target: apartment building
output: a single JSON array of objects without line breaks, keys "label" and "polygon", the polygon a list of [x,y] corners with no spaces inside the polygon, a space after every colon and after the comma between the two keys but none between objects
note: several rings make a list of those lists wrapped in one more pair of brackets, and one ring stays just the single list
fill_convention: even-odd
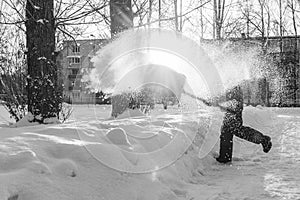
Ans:
[{"label": "apartment building", "polygon": [[62,70],[62,80],[64,87],[64,91],[63,93],[65,101],[72,103],[80,104],[95,103],[95,94],[88,91],[84,82],[82,82],[83,72],[90,70],[94,67],[91,61],[92,58],[99,49],[104,45],[107,40],[101,39],[87,39],[85,40],[68,40],[63,42],[63,48],[60,52],[58,56],[57,62]]}]

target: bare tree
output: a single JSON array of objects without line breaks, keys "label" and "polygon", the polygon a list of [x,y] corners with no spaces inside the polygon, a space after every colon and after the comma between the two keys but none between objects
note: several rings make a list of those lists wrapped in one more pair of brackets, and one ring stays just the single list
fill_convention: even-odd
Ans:
[{"label": "bare tree", "polygon": [[221,37],[222,26],[224,21],[224,17],[225,3],[226,3],[225,0],[214,0],[213,4],[214,16],[214,30],[215,30],[214,34],[215,38],[219,40],[222,36]]},{"label": "bare tree", "polygon": [[132,9],[134,10],[133,12],[133,16],[134,18],[138,18],[138,26],[142,26],[144,23],[144,19],[146,18],[147,14],[148,13],[146,8],[147,6],[146,7],[147,3],[147,0],[140,1],[138,0],[133,0],[132,2],[133,6],[132,4]]},{"label": "bare tree", "polygon": [[149,28],[151,24],[151,22],[150,24],[151,20],[152,14],[153,0],[149,0],[149,11],[147,23],[149,24]]},{"label": "bare tree", "polygon": [[159,20],[158,18],[159,22],[159,29],[161,26],[161,0],[157,0],[160,2],[158,2],[159,6],[158,11],[158,16]]},{"label": "bare tree", "polygon": [[54,5],[53,1],[33,0],[28,0],[26,4],[26,16],[27,20],[25,24],[26,26],[26,45],[28,50],[27,54],[28,74],[27,78],[28,86],[27,84],[28,92],[28,111],[32,113],[34,117],[33,121],[36,121],[42,123],[45,118],[59,117],[59,113],[61,108],[62,96],[60,89],[57,83],[58,78],[57,73],[57,67],[55,63],[55,23],[53,9],[54,11]]},{"label": "bare tree", "polygon": [[22,31],[16,27],[13,30],[6,26],[2,26],[0,29],[0,86],[0,94],[5,93],[2,97],[4,101],[4,106],[10,114],[12,118],[18,121],[26,114],[27,110],[26,82],[26,60],[24,59],[25,45],[22,39]]},{"label": "bare tree", "polygon": [[[110,20],[109,15],[109,0],[100,1],[92,0],[83,1],[77,0],[51,0],[54,1],[54,10],[55,26],[57,38],[61,39],[66,38],[68,39],[82,35],[89,26],[95,26],[99,31],[99,35],[104,35],[108,32],[104,32],[105,29],[109,29]],[[3,4],[6,9],[2,9],[0,13],[1,18],[0,20],[0,24],[7,24],[17,26],[25,32],[24,22],[26,21],[25,16],[26,4],[26,0],[3,0]]]},{"label": "bare tree", "polygon": [[280,44],[280,54],[282,58],[283,44],[283,25],[282,12],[283,14],[282,7],[282,0],[279,0],[279,28]]},{"label": "bare tree", "polygon": [[[26,35],[27,59],[27,96],[20,90],[16,90],[17,86],[11,87],[7,87],[7,93],[16,99],[21,96],[28,97],[28,108],[23,109],[23,111],[27,110],[34,115],[34,120],[43,123],[44,118],[53,117],[58,117],[61,106],[61,87],[57,82],[58,70],[55,62],[56,52],[55,33],[58,37],[61,34],[69,38],[76,36],[76,30],[80,31],[84,25],[96,24],[101,22],[108,23],[108,18],[103,10],[107,7],[108,1],[102,1],[99,3],[88,0],[84,2],[77,0],[72,0],[68,1],[62,0],[53,0],[44,2],[40,0],[1,0],[0,24],[7,26],[14,26],[25,33],[20,35]],[[10,112],[18,121],[25,114],[19,115],[17,111],[13,111],[16,115]],[[6,76],[5,80],[9,80],[9,77],[13,78],[18,76],[14,75]],[[19,37],[20,41],[24,41],[26,38]],[[94,18],[95,14],[98,14],[98,19]],[[23,105],[21,100],[15,101]],[[8,48],[13,50],[13,45]],[[10,88],[16,88],[12,91]],[[17,37],[14,34],[13,38]],[[9,73],[6,71],[6,75]],[[14,106],[17,108],[20,106]]]},{"label": "bare tree", "polygon": [[177,4],[178,4],[177,0],[174,0],[173,4],[174,2],[174,18],[175,30],[178,31],[179,30],[178,17],[178,8]]},{"label": "bare tree", "polygon": [[110,0],[110,14],[111,22],[110,26],[111,32],[112,37],[122,31],[133,27],[133,14],[132,9],[131,0]]},{"label": "bare tree", "polygon": [[299,64],[299,58],[298,53],[299,55],[297,42],[298,40],[298,32],[297,28],[296,11],[296,5],[297,3],[292,0],[288,0],[288,6],[291,11],[293,28],[294,30],[294,41],[293,48],[294,46],[293,53],[293,59],[295,62],[293,63],[292,76],[294,80],[293,81],[292,86],[291,90],[292,88],[293,95],[292,95],[294,102],[295,106],[297,103],[297,91],[299,88],[297,84],[297,80],[299,79],[299,71],[300,73]]},{"label": "bare tree", "polygon": [[[155,0],[151,0],[151,2],[147,0],[133,0],[134,16],[138,18],[138,23],[133,27],[140,27],[149,26],[165,28],[171,28],[177,31],[182,32],[185,23],[193,24],[192,19],[195,14],[204,6],[208,4],[212,0],[203,0],[200,2],[196,0],[192,0],[188,5],[185,5],[185,11],[183,8],[183,2],[186,1],[178,0],[167,1]],[[151,4],[151,10],[149,9]]]},{"label": "bare tree", "polygon": [[292,20],[293,27],[295,40],[294,43],[295,41],[294,46],[294,50],[296,53],[297,49],[297,39],[298,31],[297,26],[296,11],[296,2],[295,4],[294,0],[288,0],[288,8],[291,10]]}]

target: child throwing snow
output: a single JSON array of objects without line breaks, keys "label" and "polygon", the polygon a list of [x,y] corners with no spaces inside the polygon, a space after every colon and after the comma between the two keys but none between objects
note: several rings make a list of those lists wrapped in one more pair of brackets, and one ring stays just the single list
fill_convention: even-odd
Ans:
[{"label": "child throwing snow", "polygon": [[218,108],[219,107],[226,112],[223,120],[223,124],[221,128],[220,143],[220,150],[219,155],[216,159],[218,162],[223,163],[231,162],[232,158],[233,144],[233,135],[253,143],[257,144],[261,144],[265,153],[268,153],[272,147],[271,138],[252,128],[247,126],[243,126],[242,111],[243,113],[243,94],[242,90],[240,86],[236,86],[230,90],[226,93],[226,101],[223,103],[217,103]]},{"label": "child throwing snow", "polygon": [[217,161],[221,163],[227,163],[232,161],[233,141],[233,135],[253,143],[257,144],[261,144],[265,153],[269,152],[272,146],[271,138],[268,136],[263,134],[257,130],[247,126],[243,126],[242,111],[243,113],[243,94],[242,90],[240,86],[237,86],[226,92],[225,101],[219,100],[225,97],[218,98],[218,100],[214,99],[213,101],[208,101],[204,99],[195,96],[186,92],[183,92],[193,98],[197,99],[209,106],[218,106],[221,110],[225,111],[225,115],[223,121],[221,129],[220,142],[220,146],[219,157],[216,158]]}]

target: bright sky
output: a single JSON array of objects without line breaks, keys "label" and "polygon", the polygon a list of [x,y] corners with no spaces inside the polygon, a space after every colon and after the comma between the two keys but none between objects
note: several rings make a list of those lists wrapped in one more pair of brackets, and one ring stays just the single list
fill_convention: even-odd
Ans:
[{"label": "bright sky", "polygon": [[[200,39],[203,31],[203,38],[212,38],[213,5],[212,0],[182,0],[183,28],[183,34],[198,42]],[[223,35],[225,38],[228,33],[232,37],[240,37],[242,32],[246,32],[246,20],[241,13],[241,7],[244,12],[247,4],[252,8],[251,15],[252,18],[258,18],[256,21],[253,19],[254,24],[260,27],[260,19],[259,0],[229,0],[231,1],[226,1],[224,14],[225,18],[224,20]],[[76,39],[89,38],[106,38],[110,37],[109,25],[108,25],[103,21],[95,25],[90,24],[86,25],[75,25],[67,26],[70,33],[75,33],[78,28],[82,29],[80,35]],[[279,0],[272,1],[265,1],[266,3],[264,7],[266,20],[267,18],[267,10],[269,10],[271,22],[269,34],[271,35],[278,34],[279,26],[278,28],[279,14]],[[291,12],[286,3],[293,1],[297,10],[299,10],[298,0],[282,0],[283,16],[285,35],[294,33],[291,19],[292,17]],[[162,0],[162,19],[166,19],[174,17],[174,0]],[[152,10],[151,21],[156,21],[156,23],[151,24],[151,27],[158,27],[158,0],[154,0]],[[16,19],[18,15],[14,12],[11,9],[7,4],[5,0],[0,2],[0,9],[11,17]],[[174,20],[170,21],[162,21],[162,28],[174,30]],[[15,3],[22,13],[25,12],[23,8],[25,4],[25,0],[16,0]],[[147,22],[149,10],[149,4],[146,3],[143,12],[146,14],[143,20],[143,24]],[[100,15],[95,14],[84,21],[99,21]],[[109,8],[108,6],[101,10],[101,13],[109,17]],[[139,14],[135,18],[135,26],[137,26],[139,21]],[[259,31],[255,31],[250,34],[254,36],[259,35]],[[178,0],[178,16],[180,13],[180,0]],[[137,7],[133,4],[133,11],[137,12]],[[250,23],[250,31],[254,29],[254,25]],[[137,1],[139,5],[144,1],[138,0]],[[203,22],[203,30],[201,27],[201,18]],[[67,0],[64,2],[73,2],[74,0]],[[201,4],[205,4],[202,8],[198,8]],[[78,8],[83,2],[79,4],[74,7]],[[0,16],[0,20],[4,20],[2,16]],[[298,22],[300,17],[296,16]],[[299,11],[295,13],[299,16]],[[61,35],[59,39],[64,39]],[[234,27],[235,31],[231,32]]]},{"label": "bright sky", "polygon": [[[213,27],[212,23],[213,19],[213,1],[197,0],[182,0],[182,12],[184,16],[183,19],[183,34],[196,41],[200,41],[202,30],[204,38],[212,38]],[[250,9],[250,17],[254,24],[249,23],[250,29],[250,34],[253,36],[260,36],[260,31],[254,31],[255,26],[261,27],[260,15],[260,9],[259,0],[232,0],[230,1],[225,1],[224,19],[223,36],[226,37],[241,37],[241,33],[246,33],[246,19],[241,10],[245,11],[248,6]],[[278,35],[279,28],[278,24],[279,20],[279,0],[272,1],[265,1],[264,12],[266,33],[271,36]],[[289,35],[293,34],[292,15],[287,3],[289,1],[282,0],[283,17],[284,35]],[[172,0],[164,0],[162,4],[162,19],[174,17],[174,5]],[[152,10],[151,21],[158,21],[158,6],[157,1],[154,1],[154,5]],[[175,26],[174,21],[168,22],[163,21],[161,26],[165,29],[169,29],[174,30]],[[99,27],[98,25],[97,30],[102,35],[109,35],[109,31],[104,29],[108,28],[105,26]],[[86,29],[88,34],[91,33],[95,33],[96,29],[92,25]],[[270,14],[270,24],[269,31],[267,31],[267,21],[268,15],[268,10]],[[293,0],[296,8],[299,10],[299,5],[298,1]],[[139,17],[135,17],[135,26],[138,26]],[[156,28],[158,27],[158,22],[151,24],[151,27]],[[205,5],[201,8],[193,10],[201,5],[201,1]],[[147,14],[142,22],[147,23]],[[180,1],[178,0],[178,16],[179,14]],[[296,17],[299,22],[298,12],[296,12]],[[133,6],[133,11],[137,10],[135,6]],[[201,24],[201,15],[202,17],[203,27]],[[150,11],[149,10],[146,5],[146,11]]]}]

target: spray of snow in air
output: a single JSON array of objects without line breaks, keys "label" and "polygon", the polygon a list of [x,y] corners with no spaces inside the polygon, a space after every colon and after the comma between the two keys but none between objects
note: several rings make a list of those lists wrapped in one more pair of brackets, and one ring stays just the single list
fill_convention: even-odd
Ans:
[{"label": "spray of snow in air", "polygon": [[[141,67],[154,66],[158,66],[165,67],[173,71],[186,77],[186,83],[183,89],[203,97],[210,95],[213,96],[220,91],[221,86],[219,75],[215,69],[210,59],[203,49],[189,39],[179,34],[169,31],[155,30],[142,30],[128,31],[124,33],[118,38],[97,52],[97,55],[91,60],[94,64],[95,68],[85,77],[85,81],[90,82],[89,87],[93,90],[101,90],[105,92],[114,93],[117,85],[122,80],[126,79],[134,69]],[[147,70],[140,70],[144,73],[131,78],[129,82],[122,84],[124,90],[145,84],[141,77],[145,77],[145,74],[150,77],[156,75],[149,74]],[[167,74],[163,78],[171,85],[176,85],[176,79]],[[164,71],[156,70],[156,74]],[[131,85],[134,81],[136,85]]]},{"label": "spray of snow in air", "polygon": [[[166,67],[175,72],[182,74],[186,77],[186,84],[184,89],[201,97],[211,97],[217,95],[225,89],[230,88],[245,81],[249,81],[274,74],[274,69],[269,69],[267,63],[261,59],[261,47],[257,44],[246,45],[241,43],[226,42],[217,45],[212,43],[203,43],[199,46],[189,39],[181,35],[168,31],[164,31],[155,29],[147,30],[138,30],[125,32],[118,38],[98,51],[96,56],[91,59],[95,67],[92,71],[84,77],[84,82],[89,82],[88,87],[95,91],[103,91],[107,93],[120,93],[116,89],[124,91],[129,88],[134,89],[141,85],[145,84],[143,77],[147,76],[153,76],[145,70],[139,70],[145,74],[130,73],[137,68],[153,65]],[[168,81],[172,85],[176,85],[172,79]],[[171,77],[166,74],[163,79],[168,79]],[[122,87],[115,87],[122,81]],[[124,79],[131,80],[124,84]],[[205,70],[212,70],[209,74]]]},{"label": "spray of snow in air", "polygon": [[[187,95],[180,95],[188,93],[205,98],[218,95],[223,92],[221,79],[210,58],[198,44],[178,33],[156,29],[144,30],[132,30],[122,33],[119,37],[101,49],[92,60],[95,68],[88,74],[84,78],[91,90],[111,93],[114,99],[120,94],[138,90],[148,84],[160,85],[172,92],[180,102],[180,106],[169,110],[164,116],[154,114],[160,110],[156,106],[150,117],[140,116],[141,120],[148,125],[140,126],[136,120],[136,115],[132,116],[131,110],[120,108],[121,112],[113,115],[114,111],[126,104],[126,100],[115,101],[116,105],[112,103],[112,116],[117,117],[116,121],[112,120],[115,125],[122,128],[98,133],[108,139],[109,145],[100,145],[95,148],[91,146],[86,147],[99,161],[108,166],[117,170],[135,173],[151,172],[169,166],[182,156],[192,144],[197,133],[197,128],[193,131],[187,131],[183,125],[175,125],[191,120],[195,123],[191,127],[203,127],[201,134],[211,133],[211,127],[219,129],[220,123],[219,117],[213,117],[216,113],[209,114],[199,108],[198,103]],[[119,138],[120,134],[134,141],[135,147],[128,145],[133,152],[128,152],[128,149],[120,151],[120,147],[116,147],[115,138]],[[208,146],[202,149],[203,154],[208,154],[217,139],[212,139]],[[146,147],[145,151],[139,152],[139,145],[144,146],[145,141],[151,145]],[[80,139],[89,140],[84,132],[79,131]],[[200,113],[194,118],[190,113]],[[169,123],[174,123],[171,127],[164,127]],[[216,124],[208,127],[207,124]],[[212,122],[207,118],[212,117]],[[204,116],[205,120],[199,116]]]},{"label": "spray of snow in air", "polygon": [[266,65],[261,58],[261,47],[258,45],[246,45],[239,42],[230,42],[228,41],[220,44],[210,43],[206,43],[200,44],[207,52],[218,70],[225,88],[230,88],[235,86],[246,81],[249,81],[261,78],[265,76],[267,71]]},{"label": "spray of snow in air", "polygon": [[[152,115],[150,121],[139,113],[138,116],[150,125],[141,130],[135,115],[126,107],[116,114],[111,116],[118,117],[116,121],[112,120],[114,125],[122,128],[101,132],[104,138],[108,138],[108,145],[100,145],[96,148],[88,146],[88,150],[100,161],[106,165],[117,170],[138,173],[151,172],[168,166],[183,155],[198,134],[197,130],[188,131],[183,127],[165,127],[164,122],[180,124],[191,119],[191,115],[206,116],[202,119],[196,118],[191,121],[197,122],[191,127],[204,127],[198,129],[203,137],[199,143],[199,157],[204,158],[211,150],[218,141],[222,115],[219,110],[207,114],[195,100],[190,100],[190,95],[180,95],[189,93],[199,97],[206,98],[214,97],[224,93],[225,89],[230,88],[245,81],[265,75],[259,56],[259,52],[256,48],[240,47],[225,44],[216,46],[205,44],[201,47],[191,40],[175,32],[159,30],[146,30],[133,30],[122,33],[119,37],[101,49],[92,60],[95,68],[88,74],[84,78],[91,90],[111,93],[113,97],[118,97],[118,94],[134,91],[149,83],[155,83],[170,89],[180,101],[181,106],[168,115],[158,118]],[[114,138],[127,138],[132,140],[144,139],[135,143],[143,147],[145,136],[151,147],[145,151],[137,152],[140,148],[131,146],[126,140],[121,144],[126,144],[125,160],[120,161],[124,156],[119,147],[114,146],[121,143]],[[157,121],[163,125],[158,127],[160,131],[156,132],[153,128],[153,121]],[[88,136],[83,132],[78,131],[81,139],[89,140]],[[115,108],[121,107],[127,103],[121,99],[117,103]],[[156,152],[152,147],[157,147],[158,141],[160,145]],[[183,76],[185,81],[181,85]],[[114,113],[114,105],[111,112]],[[126,152],[129,148],[132,152]],[[153,138],[158,140],[152,141]]]},{"label": "spray of snow in air", "polygon": [[205,50],[208,54],[218,71],[222,80],[223,84],[225,90],[233,87],[240,84],[245,87],[245,91],[250,90],[252,94],[258,93],[261,91],[258,91],[259,83],[262,79],[266,79],[268,83],[268,87],[272,94],[270,101],[274,104],[278,103],[282,101],[282,94],[284,91],[282,86],[283,80],[278,70],[276,62],[270,53],[274,52],[278,52],[278,49],[273,49],[270,47],[267,52],[263,52],[262,48],[260,43],[256,43],[252,41],[228,41],[220,44],[212,43],[202,43],[201,45]]}]

